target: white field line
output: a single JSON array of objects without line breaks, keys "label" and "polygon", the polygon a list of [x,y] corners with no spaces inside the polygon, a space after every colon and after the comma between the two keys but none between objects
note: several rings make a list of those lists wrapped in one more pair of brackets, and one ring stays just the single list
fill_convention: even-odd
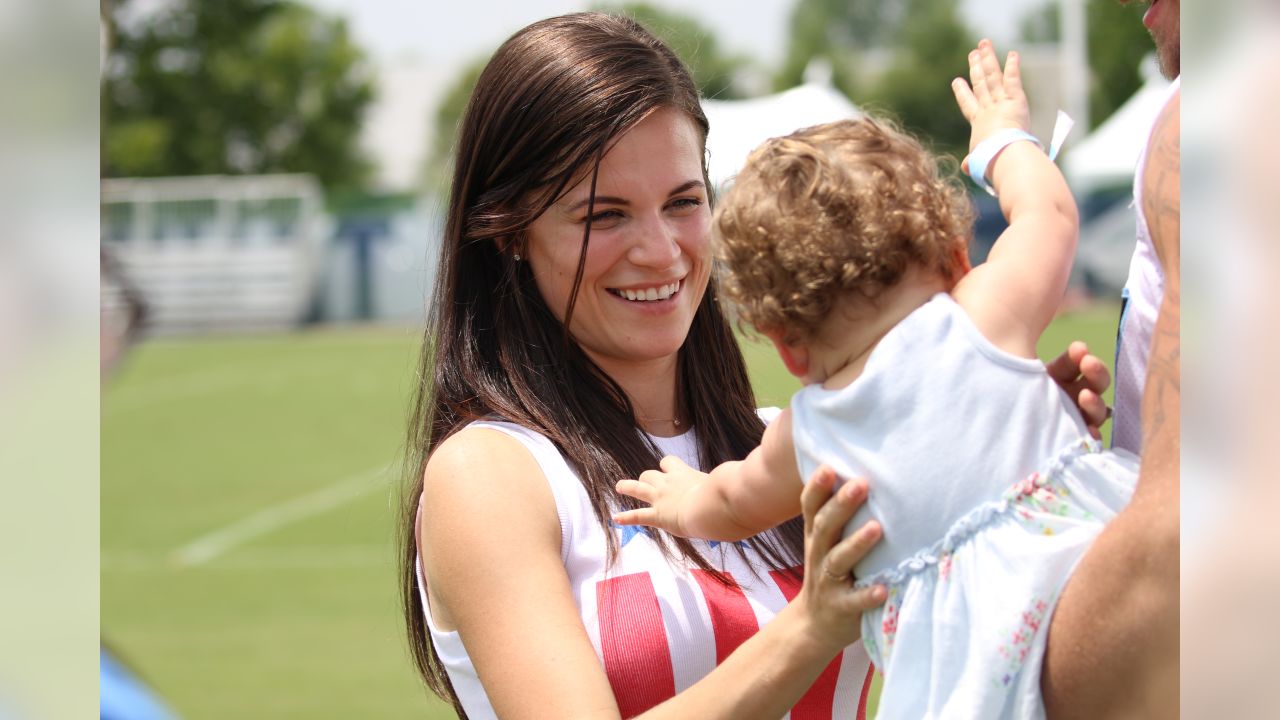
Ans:
[{"label": "white field line", "polygon": [[[395,567],[395,550],[388,545],[374,544],[361,545],[307,546],[284,548],[245,548],[231,555],[218,558],[216,562],[206,563],[204,567],[219,570],[325,570],[341,568]],[[160,556],[154,553],[127,550],[123,551],[103,551],[99,564],[104,573],[161,573],[190,569],[191,566],[178,567],[172,556]]]},{"label": "white field line", "polygon": [[388,477],[391,467],[378,466],[343,479],[304,495],[265,508],[249,516],[199,537],[174,551],[172,558],[176,565],[187,567],[201,565],[214,559],[240,544],[290,524],[337,507],[373,490],[384,487],[384,483],[374,481]]}]

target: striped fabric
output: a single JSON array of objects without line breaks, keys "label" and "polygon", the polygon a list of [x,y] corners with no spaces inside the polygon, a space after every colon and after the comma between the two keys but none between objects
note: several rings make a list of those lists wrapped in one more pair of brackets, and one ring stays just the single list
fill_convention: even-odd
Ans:
[{"label": "striped fabric", "polygon": [[[539,462],[553,490],[561,522],[563,559],[584,624],[609,679],[624,718],[637,715],[695,684],[773,617],[799,592],[800,583],[787,573],[769,572],[756,556],[745,561],[738,549],[727,543],[706,543],[702,548],[710,563],[734,582],[726,587],[702,569],[671,567],[645,529],[613,527],[621,548],[616,565],[605,568],[606,539],[579,481],[553,446],[538,434],[510,424],[485,422],[474,424],[503,432],[522,442]],[[836,658],[789,715],[794,720],[851,720],[864,718],[872,671],[865,651],[859,642]],[[457,633],[432,630],[432,636],[470,718],[477,719],[495,717]],[[663,451],[696,462],[692,433],[676,438],[655,438]]]}]

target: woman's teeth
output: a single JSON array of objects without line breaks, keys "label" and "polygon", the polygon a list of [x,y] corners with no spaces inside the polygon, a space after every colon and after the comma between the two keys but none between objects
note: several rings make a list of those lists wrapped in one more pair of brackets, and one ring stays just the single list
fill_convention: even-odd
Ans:
[{"label": "woman's teeth", "polygon": [[636,290],[624,289],[615,290],[614,293],[630,301],[652,301],[665,300],[669,298],[679,290],[681,282],[677,282],[662,286]]}]

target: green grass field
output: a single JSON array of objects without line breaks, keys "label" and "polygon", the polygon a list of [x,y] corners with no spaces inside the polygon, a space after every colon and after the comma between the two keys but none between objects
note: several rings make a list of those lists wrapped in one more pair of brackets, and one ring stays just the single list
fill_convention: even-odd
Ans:
[{"label": "green grass field", "polygon": [[[103,391],[101,438],[101,609],[103,636],[187,718],[449,718],[453,715],[419,687],[405,648],[396,592],[394,531],[405,412],[415,368],[418,334],[415,330],[360,328],[257,337],[151,341],[138,348]],[[1110,362],[1114,340],[1115,307],[1103,306],[1061,317],[1041,341],[1042,355],[1055,356],[1072,339],[1085,339],[1096,354]],[[765,344],[744,343],[761,404],[783,405],[797,386]]]}]

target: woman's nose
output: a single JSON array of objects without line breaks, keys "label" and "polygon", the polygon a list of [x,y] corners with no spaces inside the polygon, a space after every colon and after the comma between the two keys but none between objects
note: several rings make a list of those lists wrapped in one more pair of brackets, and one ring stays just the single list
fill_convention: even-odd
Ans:
[{"label": "woman's nose", "polygon": [[675,263],[681,254],[681,250],[677,240],[677,230],[665,218],[655,217],[636,228],[637,234],[628,253],[628,259],[638,265],[660,268],[665,268]]}]

